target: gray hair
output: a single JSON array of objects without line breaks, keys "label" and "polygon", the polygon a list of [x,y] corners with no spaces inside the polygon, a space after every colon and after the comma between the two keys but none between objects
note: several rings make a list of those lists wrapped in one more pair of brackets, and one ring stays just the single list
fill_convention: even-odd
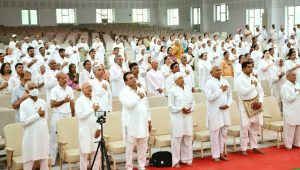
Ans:
[{"label": "gray hair", "polygon": [[94,74],[95,73],[96,73],[97,70],[102,69],[104,68],[100,65],[95,65],[92,69]]},{"label": "gray hair", "polygon": [[30,85],[35,84],[33,81],[28,81],[25,85],[25,90],[29,90],[27,91],[31,90],[29,88]]}]

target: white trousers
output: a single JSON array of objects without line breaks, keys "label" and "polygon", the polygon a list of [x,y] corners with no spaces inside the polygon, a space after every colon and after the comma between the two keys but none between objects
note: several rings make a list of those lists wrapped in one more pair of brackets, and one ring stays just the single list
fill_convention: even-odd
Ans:
[{"label": "white trousers", "polygon": [[246,151],[247,149],[248,141],[250,137],[250,143],[251,149],[256,148],[258,148],[258,144],[257,137],[259,133],[260,135],[260,130],[261,128],[259,120],[257,118],[257,121],[253,122],[249,122],[249,124],[243,127],[241,127],[240,141],[240,145],[241,151]]},{"label": "white trousers", "polygon": [[217,159],[215,158],[220,158],[220,154],[223,154],[224,150],[224,146],[226,139],[228,126],[224,126],[213,131],[209,125],[210,140],[211,146],[212,158]]},{"label": "white trousers", "polygon": [[300,125],[289,125],[289,124],[285,122],[284,125],[284,143],[286,148],[292,148],[293,145],[299,147],[300,147]]},{"label": "white trousers", "polygon": [[148,141],[148,137],[142,138],[136,138],[131,136],[127,136],[126,139],[127,139],[126,144],[126,170],[132,170],[133,168],[133,167],[132,163],[134,146],[136,145],[137,147],[138,162],[139,170],[141,170],[145,169],[146,161],[146,155],[148,147],[147,143]]},{"label": "white trousers", "polygon": [[58,151],[57,134],[57,125],[56,125],[58,120],[71,117],[71,113],[69,114],[63,114],[57,113],[53,113],[53,115],[51,121],[50,139],[50,154],[52,161],[52,165],[54,166],[56,162],[56,159]]},{"label": "white trousers", "polygon": [[[48,159],[43,159],[39,160],[40,162],[40,170],[49,170],[48,163]],[[24,163],[23,164],[23,169],[26,170],[32,170],[34,162],[35,161],[28,161]]]},{"label": "white trousers", "polygon": [[182,163],[191,164],[192,164],[193,156],[193,155],[192,136],[185,136],[185,135],[182,137],[171,137],[171,143],[172,161],[172,165],[173,167],[181,161]]},{"label": "white trousers", "polygon": [[[88,165],[92,166],[93,159],[94,157],[96,152],[91,152],[90,161],[88,160],[89,154],[85,154],[80,152],[80,170],[86,170],[88,169]],[[101,157],[100,155],[101,151],[99,150],[97,154],[93,168],[93,170],[98,170],[100,169],[100,165]]]}]

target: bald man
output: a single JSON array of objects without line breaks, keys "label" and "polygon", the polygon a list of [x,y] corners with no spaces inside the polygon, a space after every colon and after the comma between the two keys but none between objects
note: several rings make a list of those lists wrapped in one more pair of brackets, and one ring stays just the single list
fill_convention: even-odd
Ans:
[{"label": "bald man", "polygon": [[231,124],[230,114],[229,107],[232,102],[232,95],[231,90],[229,84],[225,79],[221,78],[221,69],[218,65],[214,65],[211,69],[210,73],[212,77],[207,82],[205,88],[205,93],[207,101],[207,116],[206,123],[210,132],[210,136],[212,156],[215,162],[220,162],[220,160],[225,160],[225,161],[229,160],[224,153],[224,146],[226,139],[227,129]]},{"label": "bald man", "polygon": [[56,78],[57,76],[58,85],[57,85],[51,90],[51,94],[50,103],[52,109],[53,107],[53,114],[51,122],[51,132],[50,130],[51,136],[51,153],[52,165],[56,165],[55,164],[57,153],[57,141],[56,139],[57,135],[56,124],[58,120],[69,117],[74,116],[75,112],[74,107],[74,96],[72,88],[66,85],[66,76],[63,72],[58,72]]},{"label": "bald man", "polygon": [[300,147],[300,114],[299,110],[300,100],[300,86],[297,82],[296,84],[296,79],[297,75],[295,70],[290,70],[292,71],[288,71],[286,76],[287,80],[285,84],[282,86],[281,91],[283,103],[284,126],[284,139],[285,147],[289,150],[291,150],[293,146]]},{"label": "bald man", "polygon": [[[88,158],[89,154],[91,154],[91,158],[94,158],[96,151],[97,147],[97,143],[94,142],[99,141],[100,134],[101,130],[100,126],[96,124],[97,118],[97,117],[95,113],[100,111],[101,109],[99,103],[99,98],[92,93],[92,87],[90,83],[86,82],[82,84],[82,91],[83,95],[78,98],[76,102],[76,108],[75,106],[76,114],[77,118],[78,116],[79,122],[79,133],[80,139],[79,137],[80,159],[80,169],[85,170],[88,168],[89,163]],[[100,155],[98,151],[93,169],[94,170],[99,170],[100,164]]]},{"label": "bald man", "polygon": [[153,94],[157,96],[164,96],[164,88],[165,86],[164,77],[161,71],[159,70],[158,69],[158,62],[156,61],[151,61],[151,69],[147,72],[146,79],[147,86],[148,92]]},{"label": "bald man", "polygon": [[24,129],[24,133],[22,147],[22,152],[23,170],[32,170],[33,165],[35,161],[40,161],[40,169],[44,170],[48,170],[48,160],[50,149],[49,151],[49,146],[50,140],[47,122],[47,106],[44,100],[38,98],[38,89],[37,84],[34,83],[30,81],[25,84],[25,90],[29,95],[29,97],[21,103],[20,108],[20,119],[23,124]]}]

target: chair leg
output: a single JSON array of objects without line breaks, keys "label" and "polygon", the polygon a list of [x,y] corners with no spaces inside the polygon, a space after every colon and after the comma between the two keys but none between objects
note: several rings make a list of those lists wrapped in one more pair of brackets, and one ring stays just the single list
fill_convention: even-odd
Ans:
[{"label": "chair leg", "polygon": [[236,138],[234,136],[233,139],[234,137],[233,142],[233,151],[236,152]]},{"label": "chair leg", "polygon": [[278,135],[280,135],[278,131],[277,134],[277,148],[279,148],[280,143],[279,145],[280,138],[279,140],[280,136]]},{"label": "chair leg", "polygon": [[62,170],[62,159],[60,157],[60,170]]},{"label": "chair leg", "polygon": [[69,161],[69,170],[71,170],[72,169],[71,164]]},{"label": "chair leg", "polygon": [[203,142],[201,142],[201,158],[205,157],[204,156],[203,149]]},{"label": "chair leg", "polygon": [[224,147],[224,154],[227,155],[227,147],[226,142],[225,140]]},{"label": "chair leg", "polygon": [[263,137],[264,135],[263,131],[263,127],[261,127],[261,143],[262,145],[264,141]]}]

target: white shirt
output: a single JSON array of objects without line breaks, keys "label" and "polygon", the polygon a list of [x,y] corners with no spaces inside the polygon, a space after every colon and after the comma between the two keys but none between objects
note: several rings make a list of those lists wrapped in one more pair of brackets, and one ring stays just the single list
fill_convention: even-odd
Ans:
[{"label": "white shirt", "polygon": [[[259,61],[258,68],[258,78],[260,81],[263,80],[268,80],[270,84],[272,80],[272,73],[274,70],[274,64],[272,59],[262,59]],[[271,64],[272,64],[272,66],[268,66]],[[266,69],[268,70],[265,70]]]},{"label": "white shirt", "polygon": [[[24,131],[22,147],[22,162],[24,163],[29,161],[33,161],[43,159],[48,159],[50,151],[50,139],[49,132],[47,124],[47,108],[46,103],[43,99],[38,99],[34,101],[30,98],[28,98],[22,102],[20,106],[20,119],[23,124],[24,128]],[[38,111],[41,107],[41,110],[45,111],[45,115],[44,118],[39,116]]]},{"label": "white shirt", "polygon": [[300,88],[299,84],[298,83],[294,84],[292,82],[288,81],[282,86],[281,92],[283,105],[283,110],[284,120],[290,125],[300,125],[300,115],[299,111],[300,99],[300,95],[298,91],[296,93],[296,89],[299,90]]},{"label": "white shirt", "polygon": [[10,41],[9,44],[9,49],[10,47],[13,51],[16,47],[15,48],[16,42],[16,41]]},{"label": "white shirt", "polygon": [[254,68],[258,68],[258,64],[262,57],[263,57],[263,53],[262,52],[258,50],[255,50],[251,52],[251,57],[254,61]]},{"label": "white shirt", "polygon": [[208,60],[204,60],[200,59],[198,63],[198,68],[199,82],[199,86],[201,90],[204,90],[205,89],[205,85],[206,83],[210,78],[211,77],[210,72],[211,65],[209,61]]},{"label": "white shirt", "polygon": [[[128,133],[125,135],[131,136],[137,138],[144,138],[149,136],[148,125],[148,121],[151,121],[150,111],[149,106],[148,99],[143,88],[138,87],[136,91],[128,86],[125,86],[123,90],[121,92],[119,96],[119,99],[122,105],[122,125],[126,130],[124,131]],[[139,92],[145,94],[145,97],[141,98],[138,94]]]},{"label": "white shirt", "polygon": [[[218,129],[226,125],[229,126],[231,125],[231,121],[230,112],[229,108],[225,109],[219,109],[220,105],[221,106],[227,105],[230,106],[232,102],[232,93],[229,84],[226,80],[221,78],[220,80],[217,79],[213,77],[207,81],[205,88],[205,93],[207,101],[207,117],[206,119],[207,127],[209,126],[214,130]],[[220,88],[221,86],[222,85],[228,85],[228,90],[224,91]]]},{"label": "white shirt", "polygon": [[163,96],[164,95],[163,91],[162,93],[159,93],[157,89],[164,89],[165,85],[164,84],[164,78],[161,72],[161,71],[152,69],[147,72],[147,74],[146,79],[148,92],[153,93],[155,95],[159,95]]},{"label": "white shirt", "polygon": [[[74,96],[72,88],[66,85],[65,89],[63,89],[58,83],[51,91],[51,100],[57,101],[61,101],[65,99],[68,95],[70,98],[70,100],[74,100]],[[58,107],[55,107],[53,111],[55,113],[68,114],[72,113],[71,112],[70,102],[67,102]]]},{"label": "white shirt", "polygon": [[285,32],[283,31],[284,32],[280,31],[278,33],[278,41],[280,45],[284,45],[285,43],[286,38],[287,40],[287,36]]},{"label": "white shirt", "polygon": [[44,84],[46,92],[47,103],[50,104],[51,92],[51,91],[58,83],[56,76],[56,74],[59,72],[56,70],[49,70],[45,72],[44,77]]},{"label": "white shirt", "polygon": [[[103,80],[100,81],[96,78],[93,79],[88,82],[91,84],[92,88],[93,96],[97,96],[99,99],[98,103],[100,104],[101,110],[102,111],[112,111],[112,96],[110,88],[110,84],[107,82],[109,81]],[[106,85],[106,89],[103,88],[103,85]]]},{"label": "white shirt", "polygon": [[92,79],[94,79],[94,76],[93,71],[88,72],[86,69],[84,69],[80,72],[79,77],[79,87],[81,87],[83,83],[88,82]]},{"label": "white shirt", "polygon": [[[189,64],[187,64],[184,66],[183,64],[179,64],[180,70],[180,71],[183,75],[184,80],[185,84],[186,85],[190,87],[195,87],[194,76],[194,72],[192,68]],[[188,72],[190,73],[187,73]]]},{"label": "white shirt", "polygon": [[182,108],[186,107],[187,108],[191,108],[192,112],[194,108],[194,99],[190,88],[184,85],[184,89],[176,85],[175,86],[171,88],[168,94],[168,106],[171,113],[171,136],[174,137],[183,137],[184,135],[191,136],[193,135],[193,126],[192,113],[190,114],[183,114],[182,109]]},{"label": "white shirt", "polygon": [[76,46],[68,46],[65,50],[66,55],[70,56],[69,57],[70,62],[76,64],[78,64],[80,61],[80,57],[78,49]]},{"label": "white shirt", "polygon": [[19,85],[20,85],[20,78],[17,73],[13,73],[8,82],[8,89],[11,93],[13,89]]},{"label": "white shirt", "polygon": [[39,54],[39,48],[44,46],[43,43],[43,41],[41,40],[36,40],[36,39],[32,41],[32,44],[31,42],[33,49],[34,47],[35,54]]},{"label": "white shirt", "polygon": [[[32,78],[33,82],[34,82],[38,85],[39,84],[44,83],[44,75],[43,75],[39,73],[40,74],[38,74],[34,77]],[[40,88],[39,89],[39,93],[45,93],[45,84]]]},{"label": "white shirt", "polygon": [[[288,71],[289,71],[295,67],[300,64],[300,60],[298,59],[292,60],[288,59],[290,60],[286,60],[284,64],[285,70]],[[297,77],[296,80],[299,85],[300,81],[300,69],[298,68],[295,70],[296,72]]]},{"label": "white shirt", "polygon": [[125,86],[125,83],[123,79],[123,73],[129,71],[124,66],[120,67],[117,63],[114,63],[110,68],[110,78],[112,89],[112,95],[115,96],[119,96],[119,95],[121,91]]},{"label": "white shirt", "polygon": [[97,117],[93,108],[93,104],[98,104],[99,99],[95,96],[91,96],[93,97],[91,99],[87,97],[84,94],[77,99],[75,106],[76,116],[78,117],[79,121],[79,142],[80,152],[84,154],[87,154],[93,152],[91,151],[96,151],[97,147],[97,143],[94,142],[99,141],[99,139],[95,139],[95,132],[99,129],[100,129],[96,122],[97,121]]},{"label": "white shirt", "polygon": [[[247,115],[244,107],[243,100],[249,100],[254,99],[257,95],[259,98],[259,102],[263,102],[264,93],[260,83],[254,76],[250,76],[250,77],[243,73],[241,75],[236,78],[235,77],[234,86],[240,99],[239,106],[241,117],[241,126],[243,127],[247,125],[256,119],[258,119],[261,125],[263,124],[263,118],[261,113],[249,119],[248,115]],[[251,85],[251,81],[255,81],[257,82],[257,86],[254,86],[252,83]]]},{"label": "white shirt", "polygon": [[29,46],[30,48],[32,45],[29,41],[29,43],[24,42],[21,47],[23,53],[26,54],[27,54],[27,50]]}]

